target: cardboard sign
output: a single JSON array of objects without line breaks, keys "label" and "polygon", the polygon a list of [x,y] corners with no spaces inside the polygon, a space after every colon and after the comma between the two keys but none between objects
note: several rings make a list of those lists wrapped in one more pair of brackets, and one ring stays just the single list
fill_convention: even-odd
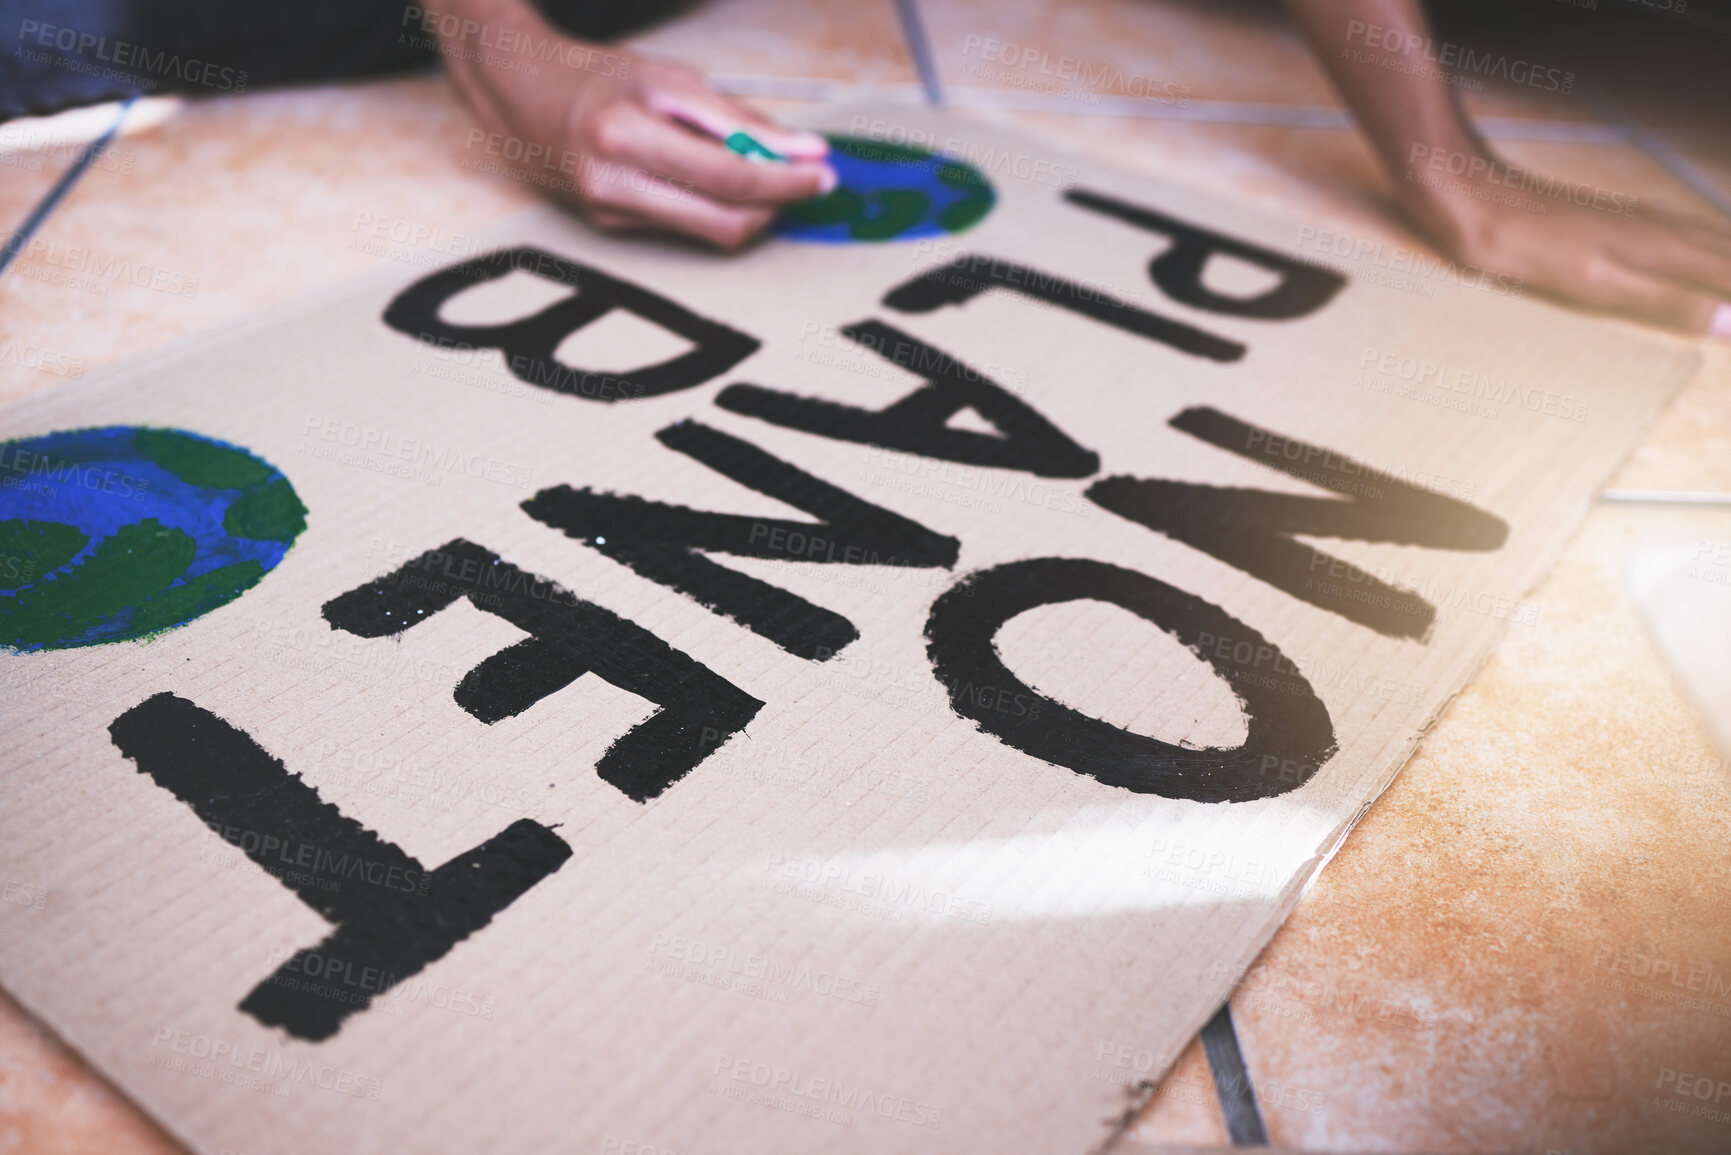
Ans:
[{"label": "cardboard sign", "polygon": [[1543,612],[1521,599],[1552,562],[1595,489],[1692,366],[1691,357],[1508,292],[1507,282],[1420,257],[1395,277],[1356,240],[1276,222],[950,121],[898,112],[841,117],[843,187],[740,257],[596,235],[551,209],[528,213],[476,247],[432,235],[414,261],[314,302],[149,357],[7,411],[4,452],[0,876],[46,901],[0,903],[0,980],[180,1135],[204,1152],[559,1150],[613,1152],[1088,1150],[1215,1009],[1326,857],[1503,631]]}]

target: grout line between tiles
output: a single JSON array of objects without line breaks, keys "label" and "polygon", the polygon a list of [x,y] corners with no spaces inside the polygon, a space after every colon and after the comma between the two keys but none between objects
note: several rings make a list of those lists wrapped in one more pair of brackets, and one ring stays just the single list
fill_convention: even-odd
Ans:
[{"label": "grout line between tiles", "polygon": [[945,99],[916,0],[896,0],[896,6],[905,41],[919,74],[927,103],[934,107],[944,107]]},{"label": "grout line between tiles", "polygon": [[88,144],[0,249],[0,274],[4,273],[31,238],[58,206],[73,186],[115,136],[136,98],[130,98],[121,104],[108,128],[98,137]]},{"label": "grout line between tiles", "polygon": [[1266,1129],[1234,1026],[1228,999],[1202,1028],[1199,1034],[1205,1050],[1221,1111],[1231,1142],[1234,1146],[1268,1146]]},{"label": "grout line between tiles", "polygon": [[[1340,107],[1225,100],[1196,100],[1167,104],[1135,97],[1102,96],[1098,101],[1081,102],[1068,93],[965,87],[948,88],[942,98],[949,108],[1272,127],[1346,130],[1356,127],[1351,114]],[[922,101],[923,86],[907,84],[862,84],[820,77],[789,77],[718,73],[709,77],[717,91],[736,96],[821,102],[868,101],[914,104]],[[1517,117],[1483,116],[1474,118],[1475,127],[1488,139],[1604,145],[1635,145],[1627,130],[1610,124]]]},{"label": "grout line between tiles", "polygon": [[1731,219],[1731,195],[1706,173],[1669,143],[1665,138],[1641,126],[1614,104],[1602,97],[1590,97],[1590,102],[1603,117],[1611,122],[1627,142],[1638,148],[1726,217]]}]

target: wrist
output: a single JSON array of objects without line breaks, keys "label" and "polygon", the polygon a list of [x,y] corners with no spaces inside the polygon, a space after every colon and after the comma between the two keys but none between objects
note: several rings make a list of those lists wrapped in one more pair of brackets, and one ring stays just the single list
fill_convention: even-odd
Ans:
[{"label": "wrist", "polygon": [[1395,172],[1396,194],[1403,210],[1428,234],[1452,251],[1471,247],[1481,235],[1488,215],[1498,202],[1498,191],[1512,176],[1518,179],[1521,170],[1509,166],[1474,142],[1463,142],[1463,146],[1438,148],[1419,144],[1412,145],[1405,166]]},{"label": "wrist", "polygon": [[536,90],[554,87],[569,92],[574,84],[599,76],[624,77],[630,70],[626,53],[572,38],[545,20],[535,8],[522,0],[453,0],[454,14],[436,19],[439,52],[445,67],[463,89],[477,88],[532,101]]}]

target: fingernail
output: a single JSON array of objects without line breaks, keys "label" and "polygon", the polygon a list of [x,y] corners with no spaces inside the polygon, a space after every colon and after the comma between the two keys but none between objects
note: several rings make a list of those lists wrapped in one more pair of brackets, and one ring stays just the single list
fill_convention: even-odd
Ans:
[{"label": "fingernail", "polygon": [[1710,335],[1724,339],[1731,340],[1731,302],[1718,304],[1711,316],[1708,331]]},{"label": "fingernail", "polygon": [[809,131],[799,130],[789,133],[788,144],[791,150],[803,155],[820,156],[828,153],[828,142],[823,136]]},{"label": "fingernail", "polygon": [[[839,185],[839,176],[833,168],[827,165],[822,168],[819,189],[820,195],[826,195],[832,192]],[[1731,320],[1731,306],[1721,306],[1721,311],[1726,311],[1728,320]],[[1725,335],[1731,335],[1730,331]]]}]

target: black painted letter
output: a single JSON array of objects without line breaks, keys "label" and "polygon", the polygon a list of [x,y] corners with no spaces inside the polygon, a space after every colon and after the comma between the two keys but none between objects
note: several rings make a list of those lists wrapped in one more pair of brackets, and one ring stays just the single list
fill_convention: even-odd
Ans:
[{"label": "black painted letter", "polygon": [[[957,359],[881,322],[870,320],[843,327],[842,334],[927,380],[927,384],[883,410],[869,410],[744,384],[730,385],[717,396],[716,404],[727,410],[832,439],[872,445],[973,465],[1024,471],[1043,477],[1085,478],[1099,469],[1098,455],[1081,447],[1027,404]],[[951,428],[946,422],[969,407],[994,425],[1002,436]]]},{"label": "black painted letter", "polygon": [[657,440],[741,484],[819,518],[818,523],[707,512],[642,499],[559,486],[541,491],[521,505],[531,516],[750,629],[798,657],[822,661],[856,640],[859,632],[846,618],[778,587],[720,565],[696,552],[700,550],[779,560],[917,567],[950,567],[957,560],[959,541],[856,497],[774,457],[750,443],[687,420],[657,432]]},{"label": "black painted letter", "polygon": [[[970,575],[936,599],[927,623],[928,654],[939,680],[948,686],[992,686],[1001,694],[989,701],[951,693],[952,708],[1004,742],[1032,756],[1131,791],[1200,802],[1245,801],[1276,796],[1301,786],[1336,752],[1335,734],[1326,708],[1294,666],[1262,636],[1215,605],[1146,575],[1094,560],[1043,558],[1005,564]],[[1248,717],[1246,742],[1233,749],[1183,747],[1127,731],[1039,695],[1004,665],[993,642],[1000,628],[1017,615],[1040,606],[1087,598],[1117,605],[1156,625],[1211,665],[1232,686]],[[1237,672],[1206,643],[1209,635],[1267,649],[1273,673],[1257,679],[1233,679]],[[1003,691],[1037,700],[1040,709],[1021,712],[995,709]]]},{"label": "black painted letter", "polygon": [[476,609],[495,614],[532,635],[484,660],[461,679],[453,694],[457,705],[489,725],[521,712],[589,672],[659,705],[659,712],[615,741],[596,765],[598,775],[638,803],[655,797],[688,773],[757,714],[763,703],[639,626],[508,563],[479,546],[459,538],[406,563],[400,570],[327,601],[322,613],[333,626],[364,637],[382,637],[400,633],[465,596]]},{"label": "black painted letter", "polygon": [[1206,407],[1182,410],[1168,424],[1218,448],[1345,496],[1345,500],[1117,476],[1105,478],[1090,487],[1086,496],[1108,510],[1204,552],[1295,597],[1391,637],[1423,639],[1435,618],[1435,607],[1416,594],[1394,587],[1352,565],[1292,538],[1296,534],[1475,551],[1497,550],[1504,544],[1509,529],[1503,520],[1462,501],[1410,484],[1327,449],[1272,433]]},{"label": "black painted letter", "polygon": [[[527,382],[560,393],[605,402],[664,394],[695,387],[731,369],[760,346],[755,338],[697,315],[665,297],[582,264],[526,247],[491,253],[433,273],[402,290],[387,307],[383,319],[392,329],[433,345],[500,349],[512,374]],[[695,348],[664,362],[621,374],[594,372],[566,366],[554,359],[554,352],[564,339],[615,309],[624,309],[694,343]],[[577,290],[574,296],[556,302],[529,317],[494,326],[459,326],[440,320],[439,311],[450,298],[471,286],[507,275],[517,269]]]},{"label": "black painted letter", "polygon": [[968,254],[892,289],[883,299],[884,305],[905,313],[927,313],[945,305],[962,305],[989,288],[1004,288],[1064,309],[1133,334],[1168,345],[1182,352],[1220,362],[1235,362],[1244,356],[1244,345],[1142,309],[1089,286],[989,256]]},{"label": "black painted letter", "polygon": [[[1064,196],[1073,204],[1170,238],[1173,244],[1150,262],[1149,274],[1154,283],[1170,298],[1209,312],[1265,320],[1291,320],[1314,312],[1326,305],[1346,282],[1342,274],[1199,226],[1188,224],[1159,212],[1085,190],[1071,188]],[[1202,284],[1202,274],[1209,258],[1218,252],[1252,264],[1281,278],[1275,286],[1252,297],[1239,297],[1218,293]]]},{"label": "black painted letter", "polygon": [[[242,731],[190,701],[164,691],[125,712],[109,726],[113,743],[158,785],[188,805],[206,825],[234,844],[336,928],[318,945],[298,952],[248,995],[238,1008],[268,1026],[280,1026],[296,1038],[319,1042],[336,1034],[346,1016],[369,1005],[372,997],[422,970],[482,927],[571,856],[570,847],[540,823],[520,818],[499,834],[433,870],[343,814]],[[341,973],[348,981],[340,998],[323,995],[319,977]]]}]

